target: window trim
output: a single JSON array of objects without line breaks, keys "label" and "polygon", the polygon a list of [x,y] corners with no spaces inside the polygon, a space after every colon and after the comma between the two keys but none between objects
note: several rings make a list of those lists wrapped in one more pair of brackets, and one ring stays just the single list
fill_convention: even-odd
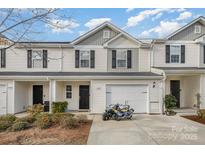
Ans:
[{"label": "window trim", "polygon": [[[79,50],[79,67],[82,68],[90,68],[91,62],[90,57],[91,57],[90,53],[91,54],[90,50]],[[81,56],[81,52],[89,52],[89,59],[88,57],[89,63],[88,67],[82,67],[81,64],[82,57]]]},{"label": "window trim", "polygon": [[[110,30],[103,30],[103,39],[109,39],[110,37]],[[106,36],[105,33],[109,34]]]},{"label": "window trim", "polygon": [[[170,63],[175,64],[180,64],[181,62],[181,44],[171,44],[170,47]],[[172,46],[176,46],[179,47],[180,51],[179,52],[179,61],[177,62],[172,62],[172,59],[171,58],[173,54],[172,53],[172,49],[171,51]]]},{"label": "window trim", "polygon": [[[40,69],[38,68],[43,68],[43,50],[32,50],[32,54],[30,55],[32,55],[31,59],[32,63],[32,68],[35,68]],[[37,60],[33,58],[33,53],[35,52],[41,52],[41,67],[35,67],[34,64],[34,60]]]},{"label": "window trim", "polygon": [[[116,68],[127,68],[127,50],[124,49],[118,49],[118,50],[116,50]],[[126,61],[125,63],[125,66],[118,66],[118,60],[123,60],[118,58],[118,54],[120,50],[120,52],[125,52],[126,55],[125,61]],[[123,59],[124,60],[124,59]]]},{"label": "window trim", "polygon": [[[195,34],[201,34],[202,29],[201,25],[195,25]],[[198,28],[199,31],[197,31],[197,26]]]},{"label": "window trim", "polygon": [[[73,91],[72,93],[73,89],[71,84],[67,84],[65,87],[65,98],[68,99],[72,99],[73,97]],[[70,91],[67,91],[67,86],[70,86],[71,88],[71,90]],[[71,98],[68,98],[67,95],[68,92],[71,94]]]}]

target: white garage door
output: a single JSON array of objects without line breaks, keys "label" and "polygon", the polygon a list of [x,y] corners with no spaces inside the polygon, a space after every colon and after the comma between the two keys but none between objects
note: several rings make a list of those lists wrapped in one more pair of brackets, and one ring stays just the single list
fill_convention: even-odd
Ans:
[{"label": "white garage door", "polygon": [[147,111],[147,101],[148,93],[147,89],[148,89],[146,85],[107,85],[106,92],[106,105],[119,103],[120,104],[127,104],[134,108],[136,114],[137,113],[146,113]]},{"label": "white garage door", "polygon": [[0,83],[0,115],[6,114],[6,100],[7,94],[6,89],[6,85],[1,85]]}]

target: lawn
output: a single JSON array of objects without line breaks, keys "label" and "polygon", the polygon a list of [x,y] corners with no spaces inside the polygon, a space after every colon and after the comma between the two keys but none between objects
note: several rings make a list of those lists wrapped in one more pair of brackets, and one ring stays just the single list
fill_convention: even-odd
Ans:
[{"label": "lawn", "polygon": [[88,137],[90,128],[92,123],[93,122],[89,120],[88,122],[74,129],[64,128],[63,128],[59,126],[53,126],[47,129],[41,129],[34,127],[25,130],[14,132],[7,131],[5,132],[1,132],[0,135],[0,144],[6,145],[10,144],[19,145],[26,145],[30,144],[37,145],[54,145],[58,144],[63,145],[78,144],[76,145],[82,144],[86,144],[87,142]]}]

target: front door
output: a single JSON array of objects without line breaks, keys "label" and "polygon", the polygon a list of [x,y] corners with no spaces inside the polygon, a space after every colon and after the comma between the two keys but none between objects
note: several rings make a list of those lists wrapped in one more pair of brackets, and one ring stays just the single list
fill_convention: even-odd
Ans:
[{"label": "front door", "polygon": [[79,109],[89,109],[89,85],[80,85],[79,88],[79,98],[80,96],[79,101]]},{"label": "front door", "polygon": [[173,96],[175,96],[176,100],[177,98],[176,107],[179,108],[180,108],[180,80],[171,80],[170,83],[170,91]]},{"label": "front door", "polygon": [[33,105],[36,104],[43,104],[43,85],[33,85]]}]

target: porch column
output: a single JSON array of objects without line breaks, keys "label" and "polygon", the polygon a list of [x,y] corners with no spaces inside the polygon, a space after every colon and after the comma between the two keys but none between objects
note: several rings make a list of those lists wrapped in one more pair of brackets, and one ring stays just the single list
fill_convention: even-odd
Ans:
[{"label": "porch column", "polygon": [[49,87],[49,112],[53,111],[52,110],[52,102],[56,101],[56,80],[50,80]]}]

